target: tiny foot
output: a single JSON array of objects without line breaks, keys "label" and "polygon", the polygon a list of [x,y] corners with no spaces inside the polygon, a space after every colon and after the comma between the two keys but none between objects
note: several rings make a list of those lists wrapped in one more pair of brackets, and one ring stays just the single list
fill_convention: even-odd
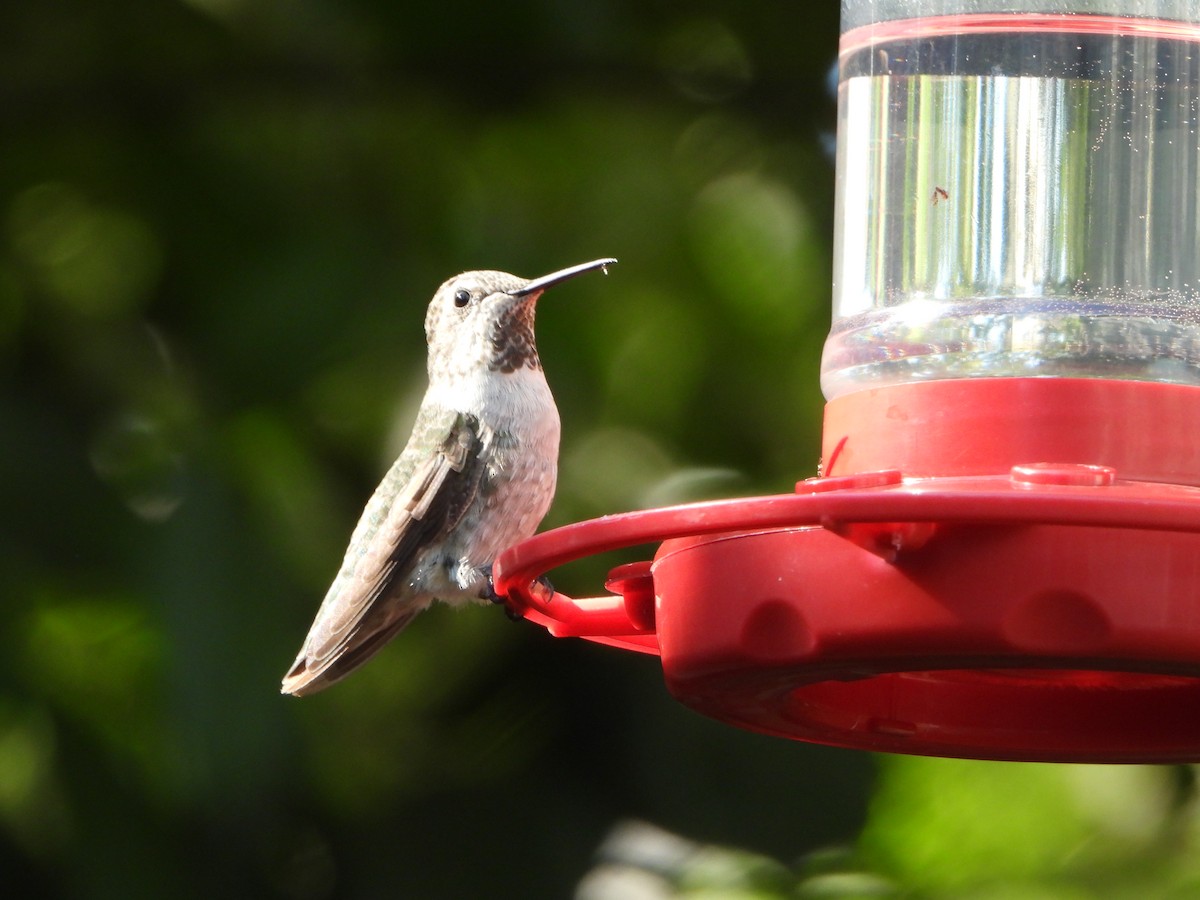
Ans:
[{"label": "tiny foot", "polygon": [[555,592],[553,585],[550,580],[546,575],[542,575],[535,580],[531,585],[531,593],[535,595],[541,602],[548,602],[553,599]]},{"label": "tiny foot", "polygon": [[503,604],[507,603],[507,599],[496,592],[492,573],[490,567],[481,567],[479,570],[485,581],[484,586],[480,593],[480,598],[486,601],[497,604]]},{"label": "tiny foot", "polygon": [[[508,598],[497,593],[490,567],[481,567],[479,571],[484,579],[484,586],[480,593],[481,599],[504,607],[507,616],[514,621],[521,621],[524,617],[523,612],[514,608],[510,603]],[[530,593],[541,602],[549,602],[553,597],[555,592],[552,584],[547,576],[543,575],[533,581],[530,586]]]},{"label": "tiny foot", "polygon": [[481,598],[489,602],[502,606],[507,617],[512,621],[520,621],[524,618],[523,614],[510,605],[507,597],[498,594],[495,588],[493,576],[490,567],[482,567],[480,570],[485,579],[485,585],[480,594]]}]

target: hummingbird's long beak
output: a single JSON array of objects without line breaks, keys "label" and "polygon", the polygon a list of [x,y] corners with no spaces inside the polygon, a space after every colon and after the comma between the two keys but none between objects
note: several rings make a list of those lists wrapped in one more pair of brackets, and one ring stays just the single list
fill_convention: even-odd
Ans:
[{"label": "hummingbird's long beak", "polygon": [[596,269],[603,269],[607,274],[607,267],[617,262],[616,258],[604,258],[562,269],[529,281],[525,286],[517,290],[509,292],[511,296],[518,297],[541,291],[550,286],[571,278],[582,273]]}]

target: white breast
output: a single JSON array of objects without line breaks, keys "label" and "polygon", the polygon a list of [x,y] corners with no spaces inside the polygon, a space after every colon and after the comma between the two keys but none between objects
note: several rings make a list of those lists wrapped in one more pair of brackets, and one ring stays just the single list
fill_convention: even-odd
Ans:
[{"label": "white breast", "polygon": [[522,368],[510,373],[490,372],[443,380],[430,385],[426,402],[433,401],[437,406],[474,414],[498,433],[511,433],[519,442],[553,439],[553,451],[557,454],[559,419],[553,398],[543,372],[539,369]]},{"label": "white breast", "polygon": [[453,578],[467,594],[477,594],[474,569],[491,562],[500,551],[532,535],[549,509],[555,491],[560,433],[560,419],[544,375],[541,370],[521,369],[511,373],[492,372],[481,378],[469,377],[432,387],[427,398],[450,408],[474,414],[495,432],[494,450],[485,477],[488,483],[464,518],[474,523],[471,527],[457,529],[448,546],[451,557],[462,561]]}]

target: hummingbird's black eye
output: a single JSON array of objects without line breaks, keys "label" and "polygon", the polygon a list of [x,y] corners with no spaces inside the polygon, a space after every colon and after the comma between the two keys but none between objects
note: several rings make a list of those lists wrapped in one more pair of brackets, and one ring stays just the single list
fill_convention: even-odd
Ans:
[{"label": "hummingbird's black eye", "polygon": [[456,307],[461,308],[467,305],[471,298],[470,293],[464,289],[460,289],[454,293],[454,303]]}]

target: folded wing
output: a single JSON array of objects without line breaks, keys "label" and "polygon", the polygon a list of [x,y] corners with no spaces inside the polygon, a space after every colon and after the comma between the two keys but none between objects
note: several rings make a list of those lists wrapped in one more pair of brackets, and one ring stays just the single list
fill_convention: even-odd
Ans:
[{"label": "folded wing", "polygon": [[341,570],[327,593],[297,659],[283,680],[282,692],[299,695],[316,692],[340,680],[371,657],[434,599],[413,586],[417,567],[431,546],[435,546],[457,525],[479,489],[485,468],[486,449],[495,435],[474,416],[459,413],[422,411],[406,448],[376,490],[353,533]]}]

